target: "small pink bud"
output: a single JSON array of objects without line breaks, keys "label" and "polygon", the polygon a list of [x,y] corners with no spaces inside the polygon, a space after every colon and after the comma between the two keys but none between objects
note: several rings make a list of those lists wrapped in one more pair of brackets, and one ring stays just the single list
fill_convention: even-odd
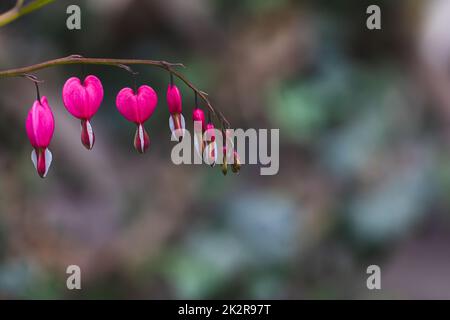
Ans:
[{"label": "small pink bud", "polygon": [[207,153],[207,158],[206,160],[209,165],[214,166],[217,161],[217,151],[216,153],[217,146],[215,140],[214,127],[213,123],[208,123],[206,126],[206,130],[205,132],[206,138],[208,142],[206,147]]},{"label": "small pink bud", "polygon": [[31,157],[33,163],[39,175],[43,178],[47,175],[52,159],[52,155],[48,148],[54,132],[55,123],[53,114],[48,104],[47,98],[43,96],[40,101],[36,100],[28,113],[26,121],[26,131],[30,142],[34,149],[32,152]]},{"label": "small pink bud", "polygon": [[181,114],[182,110],[182,102],[181,95],[178,88],[175,85],[169,84],[166,97],[169,111],[171,115],[169,118],[169,127],[173,135],[181,141],[183,136],[184,136],[185,122],[183,115]]},{"label": "small pink bud", "polygon": [[66,108],[73,116],[81,120],[81,127],[82,131],[81,136],[81,140],[84,146],[88,149],[92,149],[95,139],[94,133],[89,120],[95,115],[99,108],[103,99],[103,88],[100,80],[96,76],[90,75],[84,79],[83,83],[81,83],[80,79],[76,77],[69,78],[64,85],[62,94],[63,96],[63,101]]},{"label": "small pink bud", "polygon": [[123,88],[118,94],[116,98],[116,106],[119,111],[127,120],[136,124],[137,128],[134,140],[134,147],[138,152],[143,153],[149,148],[149,137],[143,126],[144,122],[148,120],[155,110],[157,103],[157,96],[155,91],[150,87],[146,85],[141,85],[136,93],[130,88]]},{"label": "small pink bud", "polygon": [[198,121],[202,123],[202,131],[205,131],[206,128],[205,117],[203,110],[199,109],[200,108],[195,108],[193,111],[193,121],[196,122]]},{"label": "small pink bud", "polygon": [[[194,140],[194,145],[195,149],[202,159],[203,159],[203,152],[206,146],[205,142],[203,139],[203,134],[206,128],[205,117],[203,110],[200,109],[200,108],[196,108],[193,110],[193,114],[192,118],[194,122],[194,129],[195,133]],[[196,129],[196,122],[200,122],[201,124],[201,130]],[[200,132],[195,132],[197,131],[202,131]]]},{"label": "small pink bud", "polygon": [[214,130],[215,128],[213,123],[208,123],[206,126],[206,132],[210,131],[208,130],[213,130],[210,133],[210,138],[211,136],[210,141],[212,142],[216,141],[215,140]]},{"label": "small pink bud", "polygon": [[169,84],[166,96],[169,112],[171,114],[180,114],[182,111],[182,101],[180,92],[176,85]]}]

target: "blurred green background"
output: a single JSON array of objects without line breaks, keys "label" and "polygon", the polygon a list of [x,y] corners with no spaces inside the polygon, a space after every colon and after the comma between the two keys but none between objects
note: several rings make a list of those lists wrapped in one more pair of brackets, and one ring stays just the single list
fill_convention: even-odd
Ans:
[{"label": "blurred green background", "polygon": [[[145,124],[151,139],[150,151],[142,157],[131,147],[135,127],[123,119],[115,108],[115,96],[122,87],[133,85],[131,75],[121,69],[102,66],[64,66],[36,72],[43,81],[41,93],[47,96],[55,114],[56,128],[52,142],[53,164],[47,179],[39,179],[30,160],[31,149],[24,130],[25,117],[35,98],[33,83],[20,78],[0,79],[0,298],[89,298],[141,298],[145,299],[202,298],[346,299],[413,298],[450,298],[450,150],[450,2],[445,0],[352,1],[226,0],[117,0],[71,1],[59,0],[0,29],[0,70],[22,66],[72,54],[94,57],[159,59],[186,64],[183,74],[209,95],[213,104],[225,114],[235,128],[280,128],[280,172],[274,176],[260,176],[258,165],[244,165],[240,174],[223,176],[218,167],[175,165],[170,160],[171,147],[165,92],[169,77],[165,71],[152,67],[132,66],[139,73],[138,84],[149,84],[158,92],[159,100],[155,115]],[[61,91],[66,78],[87,73],[99,75],[105,88],[105,100],[92,122],[97,137],[94,149],[88,153],[80,143],[79,121],[68,114],[62,104]],[[82,30],[70,32],[66,27],[66,7],[78,3],[82,13]],[[378,3],[382,13],[382,30],[371,31],[366,28],[366,7]],[[66,289],[66,268],[73,263],[82,269],[82,291]],[[380,265],[382,290],[368,290],[366,268],[372,264]],[[180,82],[176,83],[182,88],[184,115],[189,119],[194,103],[193,94]],[[2,12],[12,7],[16,1],[1,1]]]}]

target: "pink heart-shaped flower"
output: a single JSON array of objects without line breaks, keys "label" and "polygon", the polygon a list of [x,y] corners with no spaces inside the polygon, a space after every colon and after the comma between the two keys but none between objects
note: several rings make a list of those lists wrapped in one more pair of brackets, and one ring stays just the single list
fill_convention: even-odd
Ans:
[{"label": "pink heart-shaped flower", "polygon": [[148,120],[148,119],[153,113],[156,107],[157,103],[157,96],[155,91],[151,87],[146,85],[141,85],[137,91],[137,95],[131,88],[123,88],[118,94],[116,98],[116,106],[119,111],[128,121],[133,122],[137,124],[141,124]]},{"label": "pink heart-shaped flower", "polygon": [[137,125],[134,141],[134,147],[139,153],[143,153],[148,149],[150,142],[148,134],[143,127],[143,123],[148,120],[155,110],[157,103],[157,96],[155,91],[149,86],[143,85],[139,87],[136,94],[131,88],[123,88],[118,94],[116,98],[116,106],[119,111],[128,121],[133,122]]},{"label": "pink heart-shaped flower", "polygon": [[90,120],[98,110],[103,99],[104,92],[101,82],[95,75],[89,75],[84,80],[82,84],[78,77],[72,77],[67,80],[63,88],[62,97],[63,95],[63,101],[66,108],[73,116],[82,120]]},{"label": "pink heart-shaped flower", "polygon": [[81,140],[83,145],[88,149],[92,149],[95,141],[95,136],[91,125],[90,120],[98,110],[103,99],[104,92],[101,82],[96,76],[90,75],[84,79],[83,83],[81,83],[80,79],[76,77],[72,77],[67,80],[63,88],[63,101],[66,108],[72,115],[81,120]]}]

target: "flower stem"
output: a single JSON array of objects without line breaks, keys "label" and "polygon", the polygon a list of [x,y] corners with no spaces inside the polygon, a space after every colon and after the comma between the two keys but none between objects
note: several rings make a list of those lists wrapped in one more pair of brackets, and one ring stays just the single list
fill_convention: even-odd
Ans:
[{"label": "flower stem", "polygon": [[165,61],[137,59],[122,59],[100,58],[89,58],[78,55],[71,55],[66,57],[46,61],[36,64],[20,68],[11,69],[0,71],[0,78],[23,76],[39,70],[62,65],[79,64],[84,65],[88,64],[97,65],[105,65],[118,67],[123,69],[129,65],[146,65],[158,67],[166,70],[173,76],[175,76],[185,83],[190,88],[203,100],[208,108],[217,119],[219,121],[223,122],[229,126],[230,126],[229,122],[220,111],[215,109],[211,104],[206,93],[197,88],[182,74],[174,69],[174,67],[184,67],[184,65],[180,63],[170,63]]},{"label": "flower stem", "polygon": [[39,89],[38,82],[34,82],[36,89],[36,97],[39,104],[41,104],[41,98]]}]

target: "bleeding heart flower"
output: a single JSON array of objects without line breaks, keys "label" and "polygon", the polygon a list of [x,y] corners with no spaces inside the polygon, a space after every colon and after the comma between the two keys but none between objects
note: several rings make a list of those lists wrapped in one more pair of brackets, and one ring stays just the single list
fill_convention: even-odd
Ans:
[{"label": "bleeding heart flower", "polygon": [[51,140],[54,132],[55,123],[53,114],[48,104],[47,98],[43,96],[40,101],[36,100],[28,113],[26,120],[26,131],[30,142],[34,149],[31,154],[31,159],[39,175],[44,178],[47,174],[52,161],[52,154],[48,149]]},{"label": "bleeding heart flower", "polygon": [[171,131],[173,136],[178,138],[180,142],[184,134],[185,124],[185,120],[182,114],[182,102],[181,95],[178,88],[174,84],[169,84],[166,96],[169,112],[171,115],[169,118],[169,127]]},{"label": "bleeding heart flower", "polygon": [[101,82],[96,76],[90,75],[84,79],[83,83],[81,83],[80,79],[76,77],[72,77],[67,80],[63,88],[63,101],[66,108],[73,116],[81,120],[81,140],[84,146],[89,150],[93,147],[95,140],[95,136],[91,125],[90,120],[98,110],[103,99],[104,92]]},{"label": "bleeding heart flower", "polygon": [[193,121],[196,122],[196,121],[201,122],[202,126],[202,130],[203,132],[206,128],[205,116],[203,110],[199,108],[195,108],[193,111]]},{"label": "bleeding heart flower", "polygon": [[139,87],[136,94],[131,88],[123,88],[118,94],[116,98],[116,106],[119,111],[127,120],[136,124],[137,128],[134,139],[134,147],[138,152],[143,153],[148,149],[150,141],[148,135],[143,126],[144,122],[148,120],[155,110],[157,103],[157,96],[155,91],[149,86],[143,85]]},{"label": "bleeding heart flower", "polygon": [[[203,158],[203,152],[205,147],[205,143],[203,140],[203,134],[206,128],[205,116],[203,111],[199,108],[195,108],[193,111],[194,131],[194,146],[199,155]],[[200,122],[201,128],[196,127],[198,122]],[[197,132],[199,128],[201,132]]]},{"label": "bleeding heart flower", "polygon": [[206,126],[205,135],[207,135],[207,140],[210,141],[206,143],[206,149],[205,149],[207,156],[206,162],[212,166],[214,166],[217,161],[217,145],[215,141],[214,127],[214,123],[208,123]]},{"label": "bleeding heart flower", "polygon": [[228,171],[228,166],[227,153],[227,149],[224,145],[222,153],[223,161],[221,165],[221,170],[224,175],[226,175]]}]

